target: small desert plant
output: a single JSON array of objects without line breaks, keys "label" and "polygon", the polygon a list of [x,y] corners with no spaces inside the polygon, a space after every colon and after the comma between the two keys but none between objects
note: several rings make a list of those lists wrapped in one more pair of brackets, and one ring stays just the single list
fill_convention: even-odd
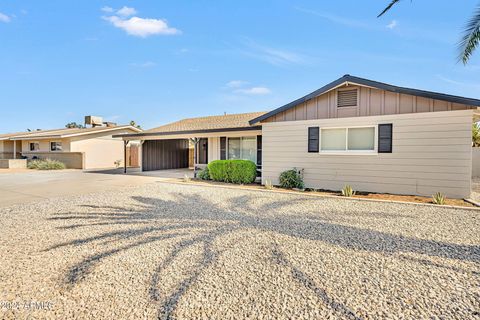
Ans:
[{"label": "small desert plant", "polygon": [[116,168],[119,168],[121,164],[122,160],[117,160],[113,162],[115,163],[114,164]]},{"label": "small desert plant", "polygon": [[432,196],[432,202],[435,204],[440,205],[444,205],[446,200],[446,197],[440,192],[438,192],[433,195]]},{"label": "small desert plant", "polygon": [[303,173],[303,169],[297,170],[296,168],[292,168],[294,169],[287,170],[281,173],[279,178],[280,186],[283,188],[289,188],[289,189],[293,188],[302,189],[304,188]]},{"label": "small desert plant", "polygon": [[66,168],[65,164],[57,160],[53,160],[46,158],[48,159],[41,160],[37,159],[35,160],[29,161],[27,166],[29,169],[46,170],[59,170],[64,169]]},{"label": "small desert plant", "polygon": [[351,197],[355,195],[355,191],[353,189],[350,185],[346,185],[341,189],[342,196],[347,197]]},{"label": "small desert plant", "polygon": [[209,171],[208,167],[206,167],[198,173],[198,178],[202,180],[211,180]]},{"label": "small desert plant", "polygon": [[191,180],[189,176],[187,175],[189,174],[185,174],[183,180],[183,182],[190,182]]},{"label": "small desert plant", "polygon": [[265,186],[266,189],[272,189],[274,188],[271,180],[270,179],[266,179],[265,182],[264,186]]}]

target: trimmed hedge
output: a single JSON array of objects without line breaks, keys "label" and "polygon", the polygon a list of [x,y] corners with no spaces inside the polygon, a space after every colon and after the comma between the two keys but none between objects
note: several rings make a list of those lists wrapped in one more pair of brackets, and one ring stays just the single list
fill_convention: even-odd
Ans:
[{"label": "trimmed hedge", "polygon": [[219,181],[239,184],[254,183],[256,176],[256,167],[255,163],[249,160],[216,160],[209,163],[208,166],[210,178],[215,181]]},{"label": "trimmed hedge", "polygon": [[202,180],[210,180],[210,176],[208,167],[206,167],[198,173],[198,178]]}]

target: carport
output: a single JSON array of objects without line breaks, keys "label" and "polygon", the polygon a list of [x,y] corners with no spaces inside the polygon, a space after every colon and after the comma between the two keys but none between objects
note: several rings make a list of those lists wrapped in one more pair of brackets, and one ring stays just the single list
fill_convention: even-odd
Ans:
[{"label": "carport", "polygon": [[[258,116],[264,114],[264,112],[236,114],[185,119],[139,133],[119,135],[125,142],[125,147],[131,139],[141,141],[141,157],[142,171],[177,169],[193,167],[194,169],[201,168],[213,160],[232,159],[246,159],[255,162],[261,169],[262,151],[261,125],[251,126],[248,121]],[[126,172],[126,166],[123,171]]]}]

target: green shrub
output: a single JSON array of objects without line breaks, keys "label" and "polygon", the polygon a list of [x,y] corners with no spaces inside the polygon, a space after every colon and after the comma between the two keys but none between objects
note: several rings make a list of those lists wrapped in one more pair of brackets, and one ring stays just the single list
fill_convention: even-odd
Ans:
[{"label": "green shrub", "polygon": [[215,181],[220,181],[239,184],[254,183],[256,176],[256,167],[255,163],[249,160],[216,160],[208,163],[208,170],[210,178]]},{"label": "green shrub", "polygon": [[292,168],[294,169],[287,170],[281,173],[279,179],[280,186],[284,188],[295,188],[302,189],[304,188],[303,173],[303,169],[299,170],[296,169],[296,168]]},{"label": "green shrub", "polygon": [[445,202],[446,198],[442,193],[438,192],[433,195],[432,196],[432,201],[434,204],[441,205],[445,205]]},{"label": "green shrub", "polygon": [[353,197],[351,196],[355,195],[355,191],[353,189],[350,185],[346,185],[341,189],[342,196],[347,197]]},{"label": "green shrub", "polygon": [[66,168],[65,164],[57,160],[54,160],[46,158],[48,159],[40,160],[40,159],[29,161],[27,166],[29,169],[46,170],[59,170],[64,169]]},{"label": "green shrub", "polygon": [[202,180],[211,180],[208,167],[206,167],[198,173],[198,178]]}]

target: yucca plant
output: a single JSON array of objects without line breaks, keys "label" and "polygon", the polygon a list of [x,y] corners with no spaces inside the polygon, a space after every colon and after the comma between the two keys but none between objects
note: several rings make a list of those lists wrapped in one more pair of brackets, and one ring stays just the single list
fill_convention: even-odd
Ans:
[{"label": "yucca plant", "polygon": [[432,196],[432,200],[434,204],[440,205],[444,205],[446,200],[446,197],[440,192],[438,192],[433,195]]},{"label": "yucca plant", "polygon": [[342,188],[341,193],[342,191],[342,196],[347,197],[353,197],[351,196],[355,195],[355,191],[353,189],[350,185],[346,185]]},{"label": "yucca plant", "polygon": [[480,147],[480,125],[477,123],[473,123],[472,126],[472,143],[473,147]]}]

